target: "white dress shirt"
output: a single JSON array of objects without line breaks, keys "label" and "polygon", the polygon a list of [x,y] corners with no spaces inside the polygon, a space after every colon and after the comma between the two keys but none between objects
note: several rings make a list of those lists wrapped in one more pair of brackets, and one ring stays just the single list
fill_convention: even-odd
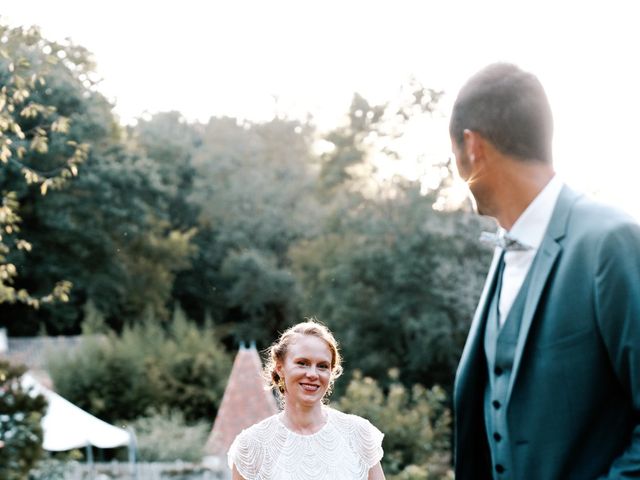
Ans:
[{"label": "white dress shirt", "polygon": [[498,308],[499,318],[499,325],[502,326],[532,264],[534,258],[539,248],[549,223],[563,184],[556,174],[535,198],[517,220],[508,234],[531,249],[521,251],[512,249],[504,253],[504,267]]}]

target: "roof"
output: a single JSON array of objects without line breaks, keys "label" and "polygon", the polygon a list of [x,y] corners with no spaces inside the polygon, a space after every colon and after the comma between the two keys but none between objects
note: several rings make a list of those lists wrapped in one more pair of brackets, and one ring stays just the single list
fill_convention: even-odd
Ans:
[{"label": "roof", "polygon": [[220,457],[225,456],[231,444],[237,435],[244,429],[278,412],[277,402],[272,392],[265,389],[265,385],[262,375],[262,363],[254,345],[248,348],[241,346],[236,356],[222,400],[210,435],[205,447],[205,457]]},{"label": "roof", "polygon": [[48,372],[48,362],[49,356],[53,353],[63,351],[69,352],[78,348],[83,340],[83,336],[79,335],[75,336],[59,336],[51,337],[47,336],[29,337],[9,337],[6,344],[8,349],[4,352],[0,351],[0,358],[5,358],[10,362],[16,364],[24,364],[35,378],[46,387],[51,388],[52,382]]}]

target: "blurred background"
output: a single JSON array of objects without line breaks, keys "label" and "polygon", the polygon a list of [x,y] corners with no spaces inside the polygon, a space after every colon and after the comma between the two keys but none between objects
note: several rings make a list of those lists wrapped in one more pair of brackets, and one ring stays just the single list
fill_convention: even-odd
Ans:
[{"label": "blurred background", "polygon": [[[198,461],[223,398],[233,360],[242,342],[264,350],[285,327],[311,316],[333,329],[345,356],[346,375],[337,384],[333,402],[339,408],[364,415],[386,432],[384,468],[389,479],[450,478],[450,393],[457,363],[492,252],[477,242],[479,233],[496,225],[473,214],[466,190],[453,171],[447,127],[450,107],[461,84],[478,69],[493,61],[511,61],[537,74],[547,89],[556,120],[555,167],[567,183],[640,217],[640,198],[635,184],[640,168],[633,144],[640,98],[633,2],[411,2],[238,2],[206,5],[201,2],[102,2],[21,0],[0,8],[0,188],[2,192],[0,271],[0,324],[6,335],[5,357],[20,346],[18,356],[43,382],[80,407],[110,423],[137,428],[142,459]],[[51,349],[35,341],[58,336]],[[123,456],[115,451],[99,454],[108,459]],[[167,451],[178,442],[182,451]]]}]

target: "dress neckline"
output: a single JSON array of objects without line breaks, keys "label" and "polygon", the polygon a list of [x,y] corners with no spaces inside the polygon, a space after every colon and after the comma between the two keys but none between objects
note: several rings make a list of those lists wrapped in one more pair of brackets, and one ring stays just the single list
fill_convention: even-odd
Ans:
[{"label": "dress neckline", "polygon": [[323,406],[322,411],[326,413],[326,420],[324,424],[316,432],[308,434],[304,434],[298,433],[294,431],[287,426],[283,420],[284,411],[283,411],[276,415],[276,419],[285,430],[292,435],[299,437],[310,438],[318,435],[322,433],[326,429],[330,422],[330,409]]}]

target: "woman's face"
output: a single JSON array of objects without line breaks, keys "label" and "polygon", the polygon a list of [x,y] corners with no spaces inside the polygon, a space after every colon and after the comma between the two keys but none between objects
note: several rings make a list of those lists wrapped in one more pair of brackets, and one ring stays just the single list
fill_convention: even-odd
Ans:
[{"label": "woman's face", "polygon": [[332,355],[329,347],[325,341],[315,336],[298,334],[289,345],[287,353],[283,362],[277,366],[277,373],[285,380],[285,398],[287,404],[292,402],[310,406],[321,402],[330,384]]}]

